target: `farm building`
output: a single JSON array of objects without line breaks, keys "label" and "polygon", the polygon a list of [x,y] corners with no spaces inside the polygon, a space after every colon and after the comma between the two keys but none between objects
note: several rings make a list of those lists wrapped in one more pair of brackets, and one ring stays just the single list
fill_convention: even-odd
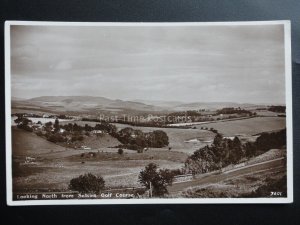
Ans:
[{"label": "farm building", "polygon": [[104,131],[100,130],[93,130],[92,133],[95,134],[100,134],[104,133]]}]

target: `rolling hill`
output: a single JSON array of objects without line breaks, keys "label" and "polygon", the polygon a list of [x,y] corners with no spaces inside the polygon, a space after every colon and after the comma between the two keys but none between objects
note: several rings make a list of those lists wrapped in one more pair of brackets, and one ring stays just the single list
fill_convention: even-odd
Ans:
[{"label": "rolling hill", "polygon": [[143,103],[131,101],[124,101],[118,99],[114,100],[102,97],[86,96],[42,96],[25,100],[16,100],[12,99],[12,107],[15,108],[30,109],[43,111],[56,112],[86,112],[86,113],[94,111],[106,111],[115,112],[127,110],[144,111],[159,111],[163,109],[157,106],[149,105]]},{"label": "rolling hill", "polygon": [[156,112],[167,111],[172,112],[177,111],[196,110],[203,109],[214,110],[226,107],[230,107],[253,108],[262,106],[263,105],[248,104],[244,104],[229,102],[202,102],[184,103],[177,101],[160,101],[140,100],[128,101],[117,99],[115,100],[103,97],[87,96],[43,96],[35,98],[27,99],[12,98],[12,108],[15,109],[39,111],[56,113],[54,112],[71,112],[90,113],[107,112],[111,113],[140,112]]}]

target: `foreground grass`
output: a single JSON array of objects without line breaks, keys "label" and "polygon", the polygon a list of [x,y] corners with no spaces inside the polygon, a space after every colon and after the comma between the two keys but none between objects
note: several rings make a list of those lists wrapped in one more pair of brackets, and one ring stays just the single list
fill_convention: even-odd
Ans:
[{"label": "foreground grass", "polygon": [[[218,183],[209,185],[202,187],[195,187],[185,191],[180,194],[184,197],[191,198],[238,198],[242,197],[246,198],[261,197],[286,197],[287,190],[286,187],[286,168],[282,167],[280,168],[276,168],[272,170],[261,171],[261,172],[250,175],[247,175],[231,179],[226,180]],[[272,196],[272,192],[282,193],[279,196]]]}]

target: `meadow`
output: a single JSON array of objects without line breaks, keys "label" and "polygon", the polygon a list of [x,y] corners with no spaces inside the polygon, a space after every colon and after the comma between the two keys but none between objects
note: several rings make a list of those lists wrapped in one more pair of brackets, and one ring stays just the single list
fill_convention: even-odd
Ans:
[{"label": "meadow", "polygon": [[216,129],[220,133],[224,135],[225,136],[248,135],[253,135],[258,134],[264,132],[275,131],[283,129],[286,127],[286,118],[284,117],[256,117],[252,118],[239,120],[227,121],[222,122],[222,121],[200,125],[196,125],[197,128],[206,127],[209,129],[212,128]]}]

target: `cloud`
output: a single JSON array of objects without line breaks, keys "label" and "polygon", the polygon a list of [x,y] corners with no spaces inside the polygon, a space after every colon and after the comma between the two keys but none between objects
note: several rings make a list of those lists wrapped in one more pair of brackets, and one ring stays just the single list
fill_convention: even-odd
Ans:
[{"label": "cloud", "polygon": [[[66,27],[44,26],[12,26],[11,40],[12,46],[12,85],[13,93],[20,96],[33,97],[43,95],[48,95],[53,92],[60,95],[92,95],[123,99],[179,100],[193,102],[198,100],[251,102],[284,101],[284,41],[282,25],[258,26],[213,26],[147,27]],[[36,85],[34,89],[27,89],[31,82]]]}]

